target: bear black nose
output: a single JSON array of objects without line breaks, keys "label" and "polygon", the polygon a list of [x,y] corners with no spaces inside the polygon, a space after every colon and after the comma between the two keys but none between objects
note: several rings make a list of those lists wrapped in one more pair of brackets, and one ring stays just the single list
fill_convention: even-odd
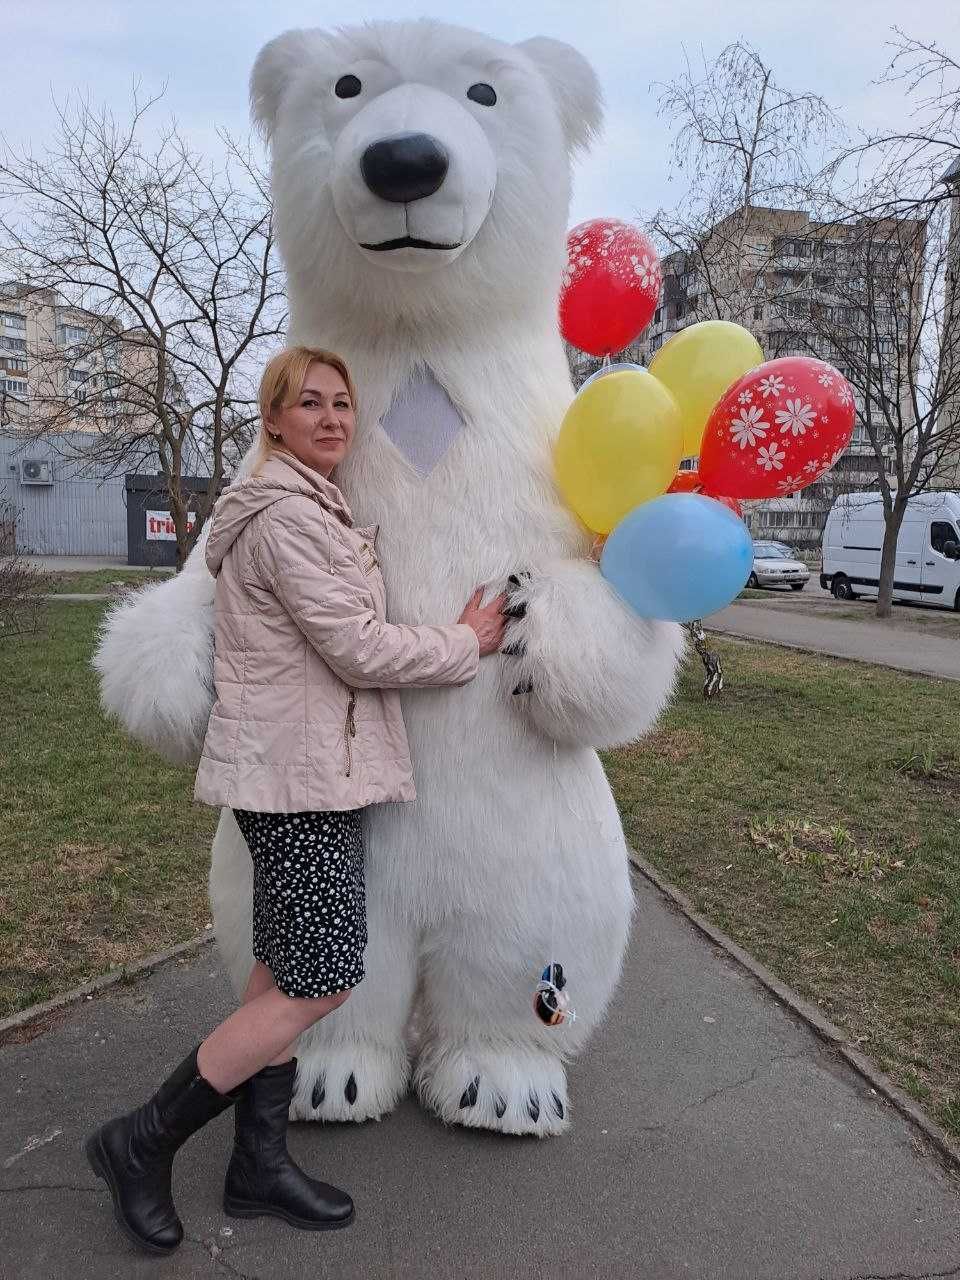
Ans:
[{"label": "bear black nose", "polygon": [[392,202],[407,202],[425,198],[438,190],[444,181],[449,165],[447,152],[438,140],[426,134],[404,133],[380,140],[367,147],[361,158],[361,169],[365,183],[375,195]]}]

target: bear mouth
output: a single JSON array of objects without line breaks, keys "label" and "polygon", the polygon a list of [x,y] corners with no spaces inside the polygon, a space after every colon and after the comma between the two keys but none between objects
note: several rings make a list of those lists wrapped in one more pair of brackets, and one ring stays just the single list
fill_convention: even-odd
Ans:
[{"label": "bear mouth", "polygon": [[413,248],[451,251],[461,247],[459,243],[449,244],[440,243],[407,236],[401,237],[378,243],[361,243],[359,247],[376,252],[385,252],[403,248]]}]

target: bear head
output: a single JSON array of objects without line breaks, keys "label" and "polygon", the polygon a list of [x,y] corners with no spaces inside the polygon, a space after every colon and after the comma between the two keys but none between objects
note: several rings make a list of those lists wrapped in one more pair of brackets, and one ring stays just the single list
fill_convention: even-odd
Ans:
[{"label": "bear head", "polygon": [[335,314],[338,326],[361,325],[369,332],[382,325],[432,320],[450,326],[467,312],[492,312],[502,319],[529,317],[531,309],[554,309],[565,255],[572,155],[587,144],[601,123],[599,84],[586,60],[570,46],[544,37],[510,45],[472,31],[427,19],[413,22],[377,22],[333,31],[293,30],[272,41],[259,54],[251,76],[252,112],[271,145],[273,191],[278,239],[287,269],[295,330],[315,330],[322,315]]}]

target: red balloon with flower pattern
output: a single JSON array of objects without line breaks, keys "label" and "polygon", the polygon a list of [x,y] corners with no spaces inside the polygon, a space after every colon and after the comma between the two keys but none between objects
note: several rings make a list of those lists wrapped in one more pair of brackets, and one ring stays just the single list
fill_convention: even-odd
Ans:
[{"label": "red balloon with flower pattern", "polygon": [[611,355],[628,347],[650,322],[658,304],[662,281],[659,257],[650,239],[637,228],[617,219],[599,218],[579,224],[568,233],[568,257],[560,300],[560,326],[563,337],[575,347],[594,356]]},{"label": "red balloon with flower pattern", "polygon": [[855,420],[854,396],[848,382],[837,369],[822,361],[806,357],[787,357],[766,362],[738,379],[716,404],[706,428],[698,465],[702,492],[740,498],[764,498],[790,495],[806,487],[830,470],[850,444]]}]

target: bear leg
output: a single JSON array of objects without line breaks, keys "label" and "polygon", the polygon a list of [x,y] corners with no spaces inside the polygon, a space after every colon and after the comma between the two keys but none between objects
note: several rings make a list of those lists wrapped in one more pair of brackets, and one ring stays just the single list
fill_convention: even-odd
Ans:
[{"label": "bear leg", "polygon": [[368,892],[367,909],[369,939],[364,954],[365,977],[344,1004],[301,1035],[297,1048],[297,1080],[290,1115],[293,1120],[358,1121],[380,1118],[395,1107],[407,1091],[410,1074],[410,1056],[405,1037],[416,983],[416,930],[394,914],[386,895]]}]

